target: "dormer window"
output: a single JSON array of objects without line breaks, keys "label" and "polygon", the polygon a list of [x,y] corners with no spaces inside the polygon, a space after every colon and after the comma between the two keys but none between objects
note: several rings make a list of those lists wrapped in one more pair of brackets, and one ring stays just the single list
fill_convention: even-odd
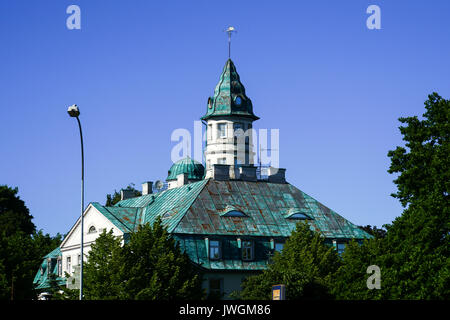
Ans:
[{"label": "dormer window", "polygon": [[305,211],[297,208],[292,208],[294,209],[289,209],[288,213],[283,216],[288,219],[303,220],[312,220],[312,218],[302,211]]},{"label": "dormer window", "polygon": [[309,217],[302,213],[295,213],[291,215],[290,214],[289,218],[294,219],[298,219],[302,220],[310,218]]},{"label": "dormer window", "polygon": [[239,211],[233,210],[231,211],[230,211],[223,215],[223,216],[234,217],[243,217],[247,216],[243,213]]},{"label": "dormer window", "polygon": [[223,217],[248,217],[243,212],[238,209],[233,207],[234,206],[227,206],[222,213],[219,214]]}]

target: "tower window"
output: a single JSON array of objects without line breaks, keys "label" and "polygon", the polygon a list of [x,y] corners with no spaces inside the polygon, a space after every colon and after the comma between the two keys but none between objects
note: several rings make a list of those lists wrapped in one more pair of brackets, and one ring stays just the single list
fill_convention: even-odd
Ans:
[{"label": "tower window", "polygon": [[218,126],[218,134],[219,138],[226,138],[226,128],[227,124],[225,123],[219,123]]}]

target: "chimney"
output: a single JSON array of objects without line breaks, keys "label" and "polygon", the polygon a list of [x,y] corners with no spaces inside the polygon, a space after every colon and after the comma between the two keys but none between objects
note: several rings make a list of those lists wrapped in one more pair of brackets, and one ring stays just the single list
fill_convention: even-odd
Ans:
[{"label": "chimney", "polygon": [[285,174],[286,169],[282,168],[269,167],[268,170],[268,181],[274,183],[286,183]]},{"label": "chimney", "polygon": [[257,181],[257,177],[256,172],[257,167],[252,165],[248,166],[243,166],[239,167],[239,169],[240,179],[244,181]]},{"label": "chimney", "polygon": [[177,186],[179,187],[185,185],[189,183],[188,179],[188,175],[187,173],[183,173],[178,175],[177,176]]},{"label": "chimney", "polygon": [[220,164],[213,164],[213,179],[225,181],[230,179],[230,165]]},{"label": "chimney", "polygon": [[146,181],[148,182],[143,182],[142,185],[142,195],[144,195],[151,194],[152,192],[152,188],[153,182],[151,181]]},{"label": "chimney", "polygon": [[125,189],[121,189],[121,200],[124,200],[135,197],[136,196],[134,192],[134,190]]}]

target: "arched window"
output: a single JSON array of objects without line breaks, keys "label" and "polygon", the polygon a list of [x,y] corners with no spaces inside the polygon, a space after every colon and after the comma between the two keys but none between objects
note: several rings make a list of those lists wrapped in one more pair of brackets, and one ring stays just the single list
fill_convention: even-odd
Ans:
[{"label": "arched window", "polygon": [[95,226],[91,226],[90,228],[89,226],[88,233],[96,233],[97,232]]}]

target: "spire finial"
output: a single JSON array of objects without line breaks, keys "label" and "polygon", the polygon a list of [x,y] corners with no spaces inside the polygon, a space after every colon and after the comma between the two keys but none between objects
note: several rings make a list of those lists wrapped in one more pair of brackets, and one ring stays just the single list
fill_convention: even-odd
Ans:
[{"label": "spire finial", "polygon": [[228,57],[230,60],[231,50],[231,36],[233,32],[237,32],[234,27],[231,26],[229,27],[225,30],[224,31],[228,33]]}]

